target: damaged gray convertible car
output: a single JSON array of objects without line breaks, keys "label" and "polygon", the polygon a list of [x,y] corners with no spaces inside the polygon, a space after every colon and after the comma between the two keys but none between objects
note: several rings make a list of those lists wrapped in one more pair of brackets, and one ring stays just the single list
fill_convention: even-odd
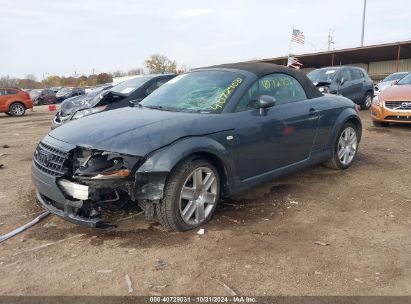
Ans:
[{"label": "damaged gray convertible car", "polygon": [[212,217],[220,197],[226,197],[277,177],[311,165],[323,163],[334,169],[346,169],[351,165],[356,155],[361,136],[361,123],[356,106],[352,101],[341,96],[322,95],[304,74],[288,68],[262,63],[238,63],[198,69],[176,77],[151,94],[141,104],[93,115],[70,123],[50,132],[39,144],[33,157],[32,174],[38,200],[45,209],[71,222],[91,227],[103,227],[108,224],[105,215],[105,209],[114,205],[120,209],[127,205],[137,206],[143,210],[148,219],[156,219],[168,230],[187,231],[205,223]]}]

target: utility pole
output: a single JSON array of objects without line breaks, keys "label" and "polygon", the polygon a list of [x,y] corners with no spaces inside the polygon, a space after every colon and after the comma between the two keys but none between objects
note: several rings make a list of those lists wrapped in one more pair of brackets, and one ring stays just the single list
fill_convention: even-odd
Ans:
[{"label": "utility pole", "polygon": [[363,11],[362,27],[361,42],[361,47],[365,46],[364,45],[364,40],[365,24],[366,8],[366,0],[364,0]]},{"label": "utility pole", "polygon": [[328,51],[331,51],[331,44],[335,44],[335,43],[333,39],[333,31],[330,30],[328,36]]}]

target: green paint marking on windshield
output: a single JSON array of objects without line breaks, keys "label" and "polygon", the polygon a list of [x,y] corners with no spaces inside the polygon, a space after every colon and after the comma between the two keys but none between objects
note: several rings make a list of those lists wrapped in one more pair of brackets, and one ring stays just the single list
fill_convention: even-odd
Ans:
[{"label": "green paint marking on windshield", "polygon": [[231,84],[231,85],[226,88],[220,95],[215,103],[210,106],[211,109],[214,110],[222,109],[230,96],[235,89],[242,83],[243,79],[239,77],[240,78],[236,78]]}]

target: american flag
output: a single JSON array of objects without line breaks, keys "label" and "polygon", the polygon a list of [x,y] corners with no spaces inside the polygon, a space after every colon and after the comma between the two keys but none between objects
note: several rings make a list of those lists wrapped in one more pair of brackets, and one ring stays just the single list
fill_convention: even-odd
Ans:
[{"label": "american flag", "polygon": [[303,32],[297,29],[293,29],[291,41],[294,42],[301,44],[304,44],[305,42],[305,36]]}]

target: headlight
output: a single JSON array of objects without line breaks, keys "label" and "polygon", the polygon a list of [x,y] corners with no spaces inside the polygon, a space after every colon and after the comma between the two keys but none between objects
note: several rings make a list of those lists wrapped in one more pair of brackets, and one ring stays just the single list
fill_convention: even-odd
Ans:
[{"label": "headlight", "polygon": [[382,107],[382,103],[379,98],[379,95],[376,95],[373,100],[372,103],[374,105]]},{"label": "headlight", "polygon": [[71,118],[74,119],[78,119],[83,117],[86,116],[100,112],[105,110],[106,106],[101,106],[99,107],[88,109],[77,111],[73,117]]},{"label": "headlight", "polygon": [[141,159],[140,157],[124,155],[118,153],[83,150],[78,153],[76,162],[79,166],[74,175],[76,175],[93,179],[102,179],[125,178],[131,175],[133,169]]}]

